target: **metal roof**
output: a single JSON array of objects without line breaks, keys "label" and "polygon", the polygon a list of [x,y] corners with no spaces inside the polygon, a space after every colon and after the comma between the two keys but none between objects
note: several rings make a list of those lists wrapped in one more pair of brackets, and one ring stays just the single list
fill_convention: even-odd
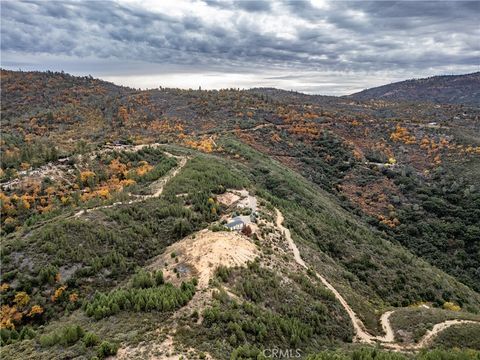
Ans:
[{"label": "metal roof", "polygon": [[234,218],[232,221],[226,224],[227,227],[233,227],[237,225],[244,224],[244,221],[240,218]]}]

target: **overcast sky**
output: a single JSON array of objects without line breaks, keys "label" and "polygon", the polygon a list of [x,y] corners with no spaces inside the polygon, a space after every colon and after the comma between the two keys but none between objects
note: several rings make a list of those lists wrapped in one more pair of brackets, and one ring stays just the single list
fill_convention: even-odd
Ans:
[{"label": "overcast sky", "polygon": [[480,71],[480,1],[435,1],[425,2],[415,1],[389,2],[379,1],[288,1],[274,2],[252,1],[179,1],[145,1],[135,0],[113,1],[9,1],[1,0],[1,66],[8,69],[37,70],[61,70],[78,75],[90,75],[137,88],[154,88],[160,86],[191,88],[255,87],[260,86],[292,89],[309,93],[340,95],[399,80],[443,74],[457,74]]}]

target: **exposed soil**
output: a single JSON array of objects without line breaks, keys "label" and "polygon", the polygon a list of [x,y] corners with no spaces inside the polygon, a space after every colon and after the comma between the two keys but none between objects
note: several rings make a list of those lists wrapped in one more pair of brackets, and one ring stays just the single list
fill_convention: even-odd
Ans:
[{"label": "exposed soil", "polygon": [[218,196],[217,197],[217,201],[222,204],[228,207],[229,206],[230,206],[239,200],[240,198],[239,196],[231,192],[225,192],[225,193]]},{"label": "exposed soil", "polygon": [[245,265],[248,261],[252,261],[259,253],[256,247],[247,237],[235,232],[214,232],[207,230],[203,230],[168,247],[165,252],[154,261],[149,267],[152,269],[162,269],[166,280],[175,283],[194,277],[198,279],[198,289],[207,289],[209,280],[211,279],[216,268],[221,265],[229,267]]},{"label": "exposed soil", "polygon": [[[141,343],[135,347],[127,347],[119,349],[115,357],[113,358],[120,360],[129,360],[134,359],[143,360],[147,359],[152,360],[176,360],[194,358],[198,358],[198,356],[193,356],[197,352],[193,349],[189,349],[181,350],[175,347],[174,338],[170,335],[167,336],[162,342],[155,342]],[[210,355],[204,353],[204,359],[209,360],[213,358]]]},{"label": "exposed soil", "polygon": [[[179,318],[196,310],[200,312],[211,300],[211,291],[208,291],[209,281],[212,277],[217,267],[221,265],[229,267],[245,265],[249,261],[254,260],[259,254],[257,248],[247,237],[235,232],[214,232],[207,230],[202,230],[170,246],[147,267],[151,270],[162,269],[166,281],[178,285],[183,281],[196,277],[198,281],[197,291],[186,307],[180,309],[174,314],[174,318]],[[163,329],[169,332],[165,340],[161,339],[157,342],[142,343],[135,347],[126,347],[119,349],[115,359],[139,359],[162,360],[175,360],[183,358],[191,358],[186,355],[196,353],[195,349],[175,349],[173,337],[175,329]],[[210,354],[205,354],[205,359],[211,359]],[[201,318],[197,321],[201,323]]]},{"label": "exposed soil", "polygon": [[[414,351],[419,350],[429,345],[434,338],[442,331],[451,326],[472,323],[478,323],[480,322],[469,320],[449,320],[436,324],[432,329],[428,331],[418,343],[412,344],[394,343],[394,333],[389,318],[394,311],[388,311],[381,315],[380,321],[385,334],[382,336],[375,336],[369,333],[363,323],[341,295],[322,275],[316,273],[317,278],[332,292],[348,314],[354,327],[355,337],[355,341],[363,343],[372,344],[379,341],[384,347],[399,351]],[[282,213],[276,208],[276,225],[283,233],[293,253],[295,261],[304,268],[308,268],[303,260],[297,247],[292,238],[289,230],[283,226],[284,217]]]}]

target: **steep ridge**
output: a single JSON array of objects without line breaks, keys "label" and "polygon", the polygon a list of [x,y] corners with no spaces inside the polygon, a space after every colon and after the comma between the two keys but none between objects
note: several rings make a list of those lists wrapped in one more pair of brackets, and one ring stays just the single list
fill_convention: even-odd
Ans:
[{"label": "steep ridge", "polygon": [[[327,288],[332,291],[337,299],[342,305],[348,314],[352,322],[355,332],[357,339],[362,342],[371,343],[371,335],[366,332],[363,324],[351,308],[346,301],[341,295],[324,277],[317,273],[315,274]],[[282,230],[291,249],[294,255],[295,261],[300,265],[306,269],[308,269],[308,267],[301,257],[300,253],[291,236],[290,230],[284,227],[283,224],[284,218],[282,213],[277,209],[275,209],[277,214],[276,219],[276,225]]]},{"label": "steep ridge", "polygon": [[[448,320],[434,325],[434,327],[425,334],[420,341],[413,345],[409,344],[394,343],[394,333],[389,318],[395,311],[388,311],[381,315],[380,320],[385,335],[381,336],[373,336],[367,331],[363,323],[342,296],[331,283],[326,280],[326,279],[316,271],[315,276],[332,292],[348,314],[351,320],[355,333],[355,341],[368,344],[372,344],[376,342],[381,342],[382,346],[399,351],[409,351],[418,350],[425,347],[442,331],[452,326],[456,326],[464,324],[480,324],[480,322],[468,320]],[[276,225],[283,233],[293,253],[295,261],[301,266],[308,270],[308,267],[301,257],[299,250],[291,236],[290,230],[283,226],[284,216],[276,207]]]}]

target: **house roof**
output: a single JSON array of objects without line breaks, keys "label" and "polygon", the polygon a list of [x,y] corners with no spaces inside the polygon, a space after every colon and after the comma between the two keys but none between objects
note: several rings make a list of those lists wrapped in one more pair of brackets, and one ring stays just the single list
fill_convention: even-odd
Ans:
[{"label": "house roof", "polygon": [[231,227],[233,227],[237,225],[243,225],[245,224],[243,220],[242,219],[237,217],[237,218],[232,219],[232,221],[231,221],[225,225],[230,228]]}]

